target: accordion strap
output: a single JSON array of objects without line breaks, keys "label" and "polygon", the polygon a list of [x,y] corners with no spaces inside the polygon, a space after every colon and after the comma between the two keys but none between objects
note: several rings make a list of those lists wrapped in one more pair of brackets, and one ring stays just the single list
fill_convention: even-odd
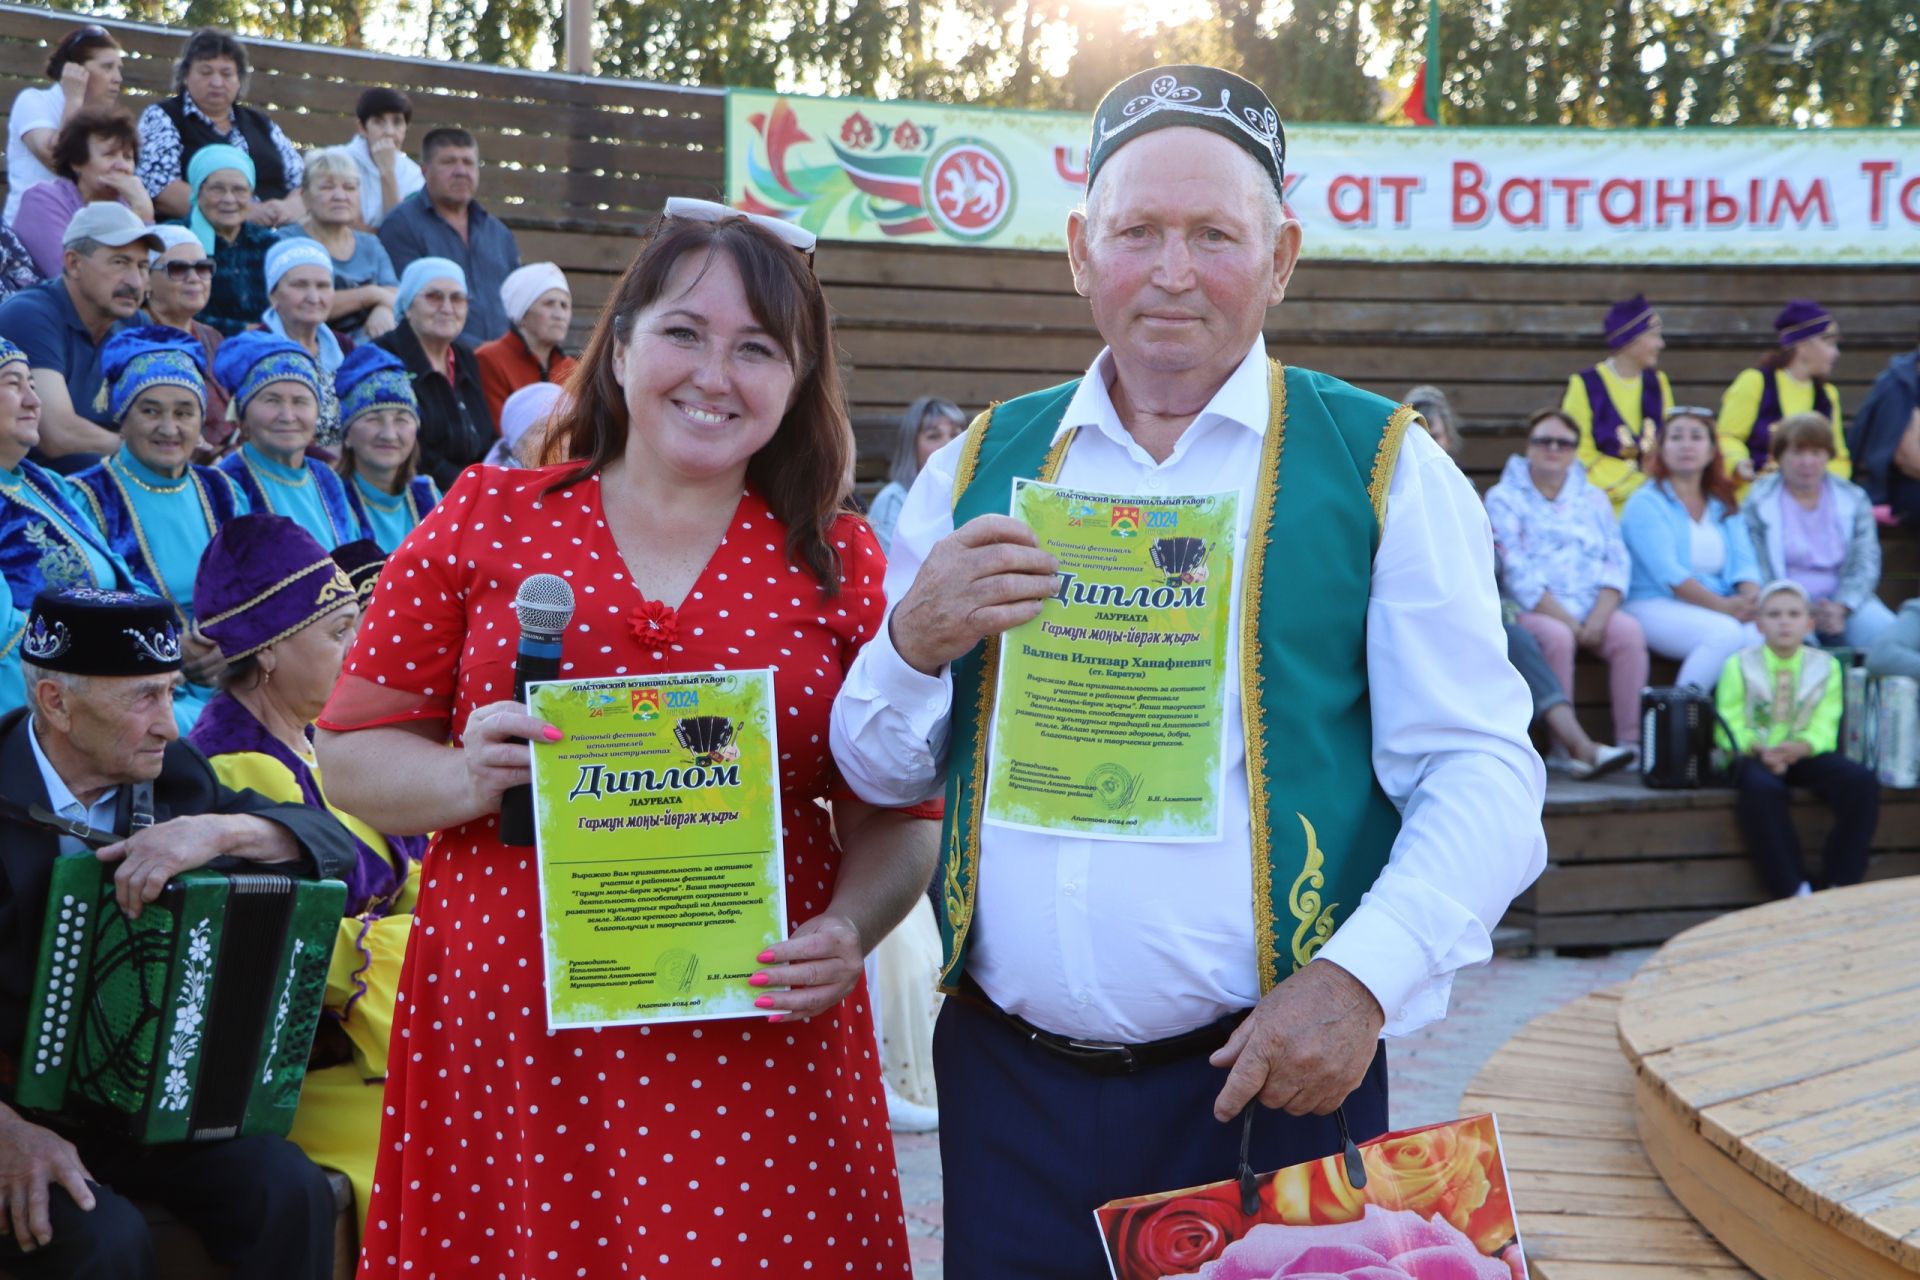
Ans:
[{"label": "accordion strap", "polygon": [[143,829],[154,825],[153,799],[154,787],[152,781],[143,781],[132,785],[129,825],[127,834],[131,835]]}]

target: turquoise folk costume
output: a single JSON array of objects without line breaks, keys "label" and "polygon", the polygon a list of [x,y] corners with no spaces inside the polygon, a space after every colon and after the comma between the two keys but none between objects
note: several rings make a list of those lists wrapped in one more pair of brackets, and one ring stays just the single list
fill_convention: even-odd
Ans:
[{"label": "turquoise folk costume", "polygon": [[[357,419],[365,413],[397,407],[413,414],[417,422],[419,413],[409,374],[400,360],[382,348],[367,343],[350,353],[337,371],[335,381],[340,400],[343,442]],[[351,507],[382,551],[391,554],[441,497],[431,476],[416,473],[398,494],[386,494],[356,473],[346,482],[346,496]]]},{"label": "turquoise folk costume", "polygon": [[[25,693],[20,670],[21,644],[35,597],[45,588],[95,587],[128,590],[134,581],[126,563],[111,550],[93,521],[83,491],[69,479],[23,459],[11,470],[0,469],[0,572],[4,573],[7,592],[0,600],[0,713],[25,705]],[[25,355],[12,343],[0,337],[0,368],[12,363],[27,364]]]},{"label": "turquoise folk costume", "polygon": [[[307,456],[291,467],[272,460],[249,442],[220,461],[217,467],[238,485],[254,514],[276,514],[295,520],[327,550],[369,535],[348,499],[343,482],[328,467]],[[319,373],[310,355],[295,343],[265,332],[253,331],[228,338],[216,352],[214,373],[230,394],[229,414],[244,422],[247,406],[262,389],[276,382],[289,381],[305,384],[320,404]]]},{"label": "turquoise folk costume", "polygon": [[[101,463],[74,476],[110,549],[125,561],[141,591],[169,600],[184,627],[193,626],[193,587],[203,551],[223,524],[250,509],[246,498],[231,478],[212,467],[189,465],[180,477],[166,477],[149,468],[124,448]],[[151,326],[118,332],[101,352],[111,417],[120,423],[144,390],[163,385],[185,388],[200,398],[205,412],[204,351],[196,339],[178,330]],[[176,688],[175,716],[183,735],[188,732],[216,690],[189,683]]]},{"label": "turquoise folk costume", "polygon": [[[1379,544],[1388,484],[1413,411],[1319,373],[1273,364],[1270,373],[1271,419],[1263,447],[1259,496],[1248,533],[1240,657],[1253,840],[1253,885],[1258,969],[1263,992],[1310,961],[1386,866],[1401,820],[1372,770],[1365,632],[1373,556]],[[984,740],[993,712],[1000,639],[995,636],[952,664],[954,698],[942,858],[936,885],[942,908],[943,986],[953,990],[963,973],[976,893],[985,777]],[[1055,437],[1078,380],[998,405],[974,421],[955,476],[954,526],[984,514],[1007,514],[1013,478],[1054,478],[1074,436]],[[1303,597],[1327,604],[1309,612],[1297,608]]]}]

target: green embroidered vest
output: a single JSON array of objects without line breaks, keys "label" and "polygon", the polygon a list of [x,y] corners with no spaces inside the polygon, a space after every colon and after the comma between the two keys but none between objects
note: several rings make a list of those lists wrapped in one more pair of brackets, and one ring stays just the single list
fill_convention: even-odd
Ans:
[{"label": "green embroidered vest", "polygon": [[[1366,652],[1366,614],[1388,483],[1412,410],[1318,373],[1273,363],[1270,375],[1271,408],[1244,560],[1239,659],[1252,840],[1255,943],[1262,991],[1306,964],[1351,912],[1387,863],[1401,819],[1374,776]],[[944,988],[955,986],[964,968],[975,905],[986,773],[984,747],[992,714],[999,648],[996,636],[955,661],[945,824],[939,875]],[[1073,435],[1055,437],[1078,381],[996,405],[973,422],[955,476],[954,524],[1008,511],[1013,478],[1055,479]]]}]

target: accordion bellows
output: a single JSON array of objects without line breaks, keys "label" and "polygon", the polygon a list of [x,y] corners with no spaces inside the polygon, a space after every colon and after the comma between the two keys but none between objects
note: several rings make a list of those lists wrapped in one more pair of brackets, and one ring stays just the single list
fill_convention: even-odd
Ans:
[{"label": "accordion bellows", "polygon": [[67,1113],[146,1143],[211,1140],[256,1133],[286,1134],[291,1126],[323,1000],[331,950],[345,904],[345,884],[268,874],[187,873],[175,878],[136,920],[128,920],[115,903],[110,869],[91,856],[61,857],[55,865],[16,1090],[17,1105]]}]

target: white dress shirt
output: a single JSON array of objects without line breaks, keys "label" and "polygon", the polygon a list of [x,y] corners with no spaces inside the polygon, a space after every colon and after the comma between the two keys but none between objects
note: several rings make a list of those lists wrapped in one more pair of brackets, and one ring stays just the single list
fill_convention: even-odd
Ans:
[{"label": "white dress shirt", "polygon": [[[1496,593],[1490,525],[1470,484],[1422,430],[1408,430],[1388,488],[1388,513],[1373,567],[1367,623],[1373,769],[1403,820],[1387,866],[1319,954],[1358,978],[1381,1003],[1389,1035],[1404,1034],[1445,1015],[1453,971],[1491,957],[1491,931],[1511,901],[1545,866],[1543,765],[1526,737],[1532,709],[1525,685],[1509,661]],[[997,1004],[1056,1034],[1137,1043],[1182,1033],[1258,1002],[1248,797],[1239,681],[1228,680],[1223,838],[1202,844],[1090,840],[984,825],[968,971]],[[1111,361],[1103,350],[1069,404],[1059,430],[1080,429],[1056,478],[1064,486],[1122,494],[1198,494],[1239,485],[1241,566],[1269,413],[1266,348],[1260,339],[1163,461],[1156,463],[1125,431],[1110,401]],[[943,787],[952,691],[950,672],[926,676],[901,660],[884,626],[853,663],[833,709],[830,744],[847,782],[870,803],[892,806],[925,800]],[[965,436],[936,452],[917,479],[896,526],[885,586],[889,601],[901,600],[934,544],[952,531],[953,477]],[[1238,670],[1238,625],[1228,629],[1227,670]],[[1235,580],[1232,611],[1239,612],[1242,582]]]},{"label": "white dress shirt", "polygon": [[[98,831],[116,834],[118,786],[108,788],[89,806],[81,803],[61,777],[39,745],[35,724],[30,716],[28,728],[29,744],[48,796],[48,808],[58,816],[85,823]],[[76,837],[62,834],[59,838],[58,851],[61,856],[91,854],[91,849]]]}]

